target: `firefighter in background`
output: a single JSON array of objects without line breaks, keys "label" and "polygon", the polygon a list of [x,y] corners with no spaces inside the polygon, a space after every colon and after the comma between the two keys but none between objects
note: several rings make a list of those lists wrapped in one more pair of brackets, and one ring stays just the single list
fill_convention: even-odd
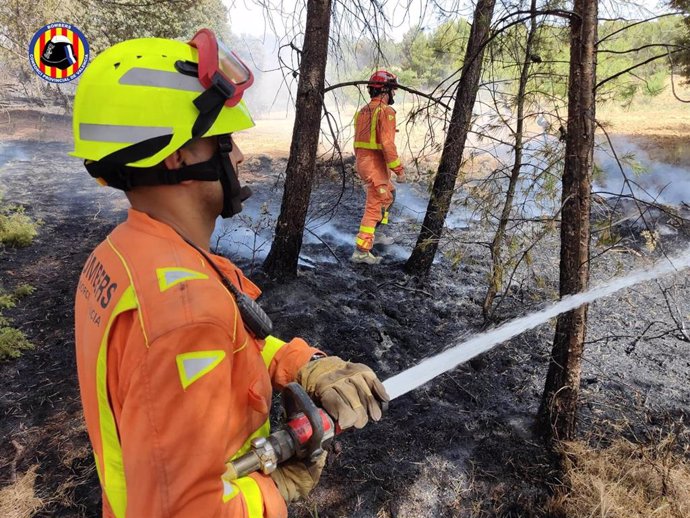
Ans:
[{"label": "firefighter in background", "polygon": [[200,30],[189,43],[153,38],[130,40],[111,47],[96,57],[83,74],[75,96],[73,121],[75,156],[83,158],[88,172],[101,183],[124,191],[132,207],[127,218],[90,254],[79,280],[75,304],[76,359],[84,414],[103,493],[103,515],[108,518],[286,518],[287,502],[306,496],[318,481],[326,455],[311,463],[289,460],[268,476],[258,472],[232,481],[225,476],[227,462],[247,452],[254,438],[268,435],[272,391],[296,380],[344,428],[362,426],[381,417],[381,402],[388,399],[384,387],[370,368],[325,355],[298,338],[285,342],[271,335],[271,321],[254,301],[261,291],[228,260],[209,252],[209,242],[217,216],[230,217],[239,212],[250,191],[240,185],[236,167],[244,158],[231,134],[255,125],[241,97],[254,80],[251,71],[207,29]]},{"label": "firefighter in background", "polygon": [[394,102],[394,95],[397,85],[397,76],[384,70],[379,70],[369,78],[368,89],[371,101],[355,114],[355,135],[354,144],[357,172],[363,181],[367,192],[365,209],[356,238],[356,246],[350,261],[357,263],[376,264],[382,259],[370,253],[375,243],[389,245],[395,240],[378,230],[379,225],[388,225],[389,211],[395,199],[395,187],[391,180],[391,171],[395,173],[399,182],[405,182],[404,170],[399,158],[395,143],[396,124],[395,111],[391,106]]}]

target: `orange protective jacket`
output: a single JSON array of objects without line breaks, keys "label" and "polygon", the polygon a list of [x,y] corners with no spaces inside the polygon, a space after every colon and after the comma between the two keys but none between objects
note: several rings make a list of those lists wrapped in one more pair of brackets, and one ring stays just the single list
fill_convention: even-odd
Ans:
[{"label": "orange protective jacket", "polygon": [[355,114],[355,131],[354,146],[356,158],[357,171],[364,181],[376,185],[387,185],[390,179],[389,169],[396,170],[400,168],[401,164],[395,143],[396,125],[396,112],[392,107],[383,102],[380,97],[376,97]]},{"label": "orange protective jacket", "polygon": [[[234,300],[206,260],[170,227],[132,209],[126,222],[117,227],[90,255],[80,277],[75,304],[76,352],[80,388],[86,422],[103,491],[103,515],[108,518],[270,518],[287,516],[286,506],[270,476],[255,474],[231,482],[224,478],[227,461],[248,450],[250,438],[269,433],[268,418],[273,386],[278,389],[294,379],[296,373],[317,351],[298,338],[286,343],[272,337],[259,341],[246,332]],[[255,299],[261,292],[230,261],[218,256],[210,257],[237,288]]]}]

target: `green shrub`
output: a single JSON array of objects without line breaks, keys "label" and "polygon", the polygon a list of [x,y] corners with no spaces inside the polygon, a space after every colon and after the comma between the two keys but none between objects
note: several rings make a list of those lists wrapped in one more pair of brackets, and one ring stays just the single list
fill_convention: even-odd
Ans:
[{"label": "green shrub", "polygon": [[5,309],[11,308],[15,307],[16,304],[13,296],[11,295],[0,292],[0,310]]},{"label": "green shrub", "polygon": [[16,247],[24,247],[30,245],[37,234],[36,223],[28,216],[24,212],[23,208],[19,207],[5,208],[0,209],[0,243]]},{"label": "green shrub", "polygon": [[14,290],[14,298],[20,299],[32,294],[37,289],[29,284],[23,284],[19,286]]},{"label": "green shrub", "polygon": [[34,348],[21,330],[6,326],[4,327],[0,327],[0,361],[11,358],[16,358],[21,355],[21,351]]},{"label": "green shrub", "polygon": [[21,351],[34,348],[24,333],[16,328],[12,327],[12,319],[7,317],[2,314],[2,310],[12,308],[16,306],[16,300],[32,293],[36,289],[27,284],[22,284],[16,288],[13,294],[4,293],[0,287],[0,361],[13,358],[17,358],[21,355]]}]

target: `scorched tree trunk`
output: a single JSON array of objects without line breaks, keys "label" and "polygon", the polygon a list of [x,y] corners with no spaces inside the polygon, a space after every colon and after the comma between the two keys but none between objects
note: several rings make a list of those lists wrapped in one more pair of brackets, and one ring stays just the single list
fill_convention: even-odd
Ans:
[{"label": "scorched tree trunk", "polygon": [[264,264],[264,269],[269,276],[282,280],[296,277],[299,256],[315,170],[315,163],[320,130],[326,64],[328,47],[331,10],[331,0],[308,0],[306,27],[302,52],[296,104],[296,112],[281,209],[277,223],[273,243]]},{"label": "scorched tree trunk", "polygon": [[462,159],[466,139],[472,120],[472,113],[478,90],[483,64],[484,49],[490,34],[490,26],[496,0],[478,0],[475,11],[460,79],[455,94],[455,102],[438,170],[431,194],[421,231],[414,249],[405,266],[407,273],[426,275],[429,271],[438,248],[444,224],[450,205]]},{"label": "scorched tree trunk", "polygon": [[[570,68],[568,95],[568,115],[564,169],[562,183],[561,252],[560,257],[560,297],[587,290],[589,280],[591,184],[595,121],[596,52],[597,28],[597,0],[575,0],[573,17],[571,21]],[[585,338],[588,307],[586,305],[558,317],[548,373],[540,411],[546,435],[551,439],[568,440],[574,437],[581,373],[581,363]]]}]

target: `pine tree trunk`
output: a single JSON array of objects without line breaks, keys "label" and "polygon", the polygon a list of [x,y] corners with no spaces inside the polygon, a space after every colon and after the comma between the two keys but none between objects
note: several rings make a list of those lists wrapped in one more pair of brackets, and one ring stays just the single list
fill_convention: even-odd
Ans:
[{"label": "pine tree trunk", "polygon": [[490,26],[496,0],[478,0],[475,10],[460,80],[455,93],[455,102],[437,174],[434,183],[421,231],[414,249],[405,266],[405,270],[410,274],[426,275],[430,269],[437,251],[444,224],[450,205],[462,159],[467,135],[469,131],[483,65],[483,55],[490,31]]},{"label": "pine tree trunk", "polygon": [[[560,268],[560,297],[587,290],[589,279],[591,186],[595,122],[596,51],[597,31],[597,0],[575,0],[574,15],[571,20],[570,71],[568,95],[569,99],[565,164],[562,183],[561,251]],[[581,364],[586,331],[587,309],[586,305],[558,317],[553,347],[540,412],[546,435],[549,439],[567,440],[574,438],[581,372]]]},{"label": "pine tree trunk", "polygon": [[514,151],[514,162],[499,223],[490,248],[491,252],[492,262],[489,284],[483,305],[483,315],[486,320],[490,317],[492,305],[497,293],[502,288],[504,266],[502,258],[502,247],[513,204],[516,188],[521,170],[523,154],[524,109],[526,90],[529,77],[529,71],[532,60],[532,49],[537,27],[536,18],[536,0],[531,0],[531,16],[530,27],[525,47],[525,56],[519,80],[519,86],[517,96],[517,110]]},{"label": "pine tree trunk", "polygon": [[296,277],[306,218],[313,182],[323,103],[323,95],[328,46],[331,11],[331,0],[308,0],[306,27],[300,67],[300,75],[297,94],[293,132],[280,215],[277,222],[274,240],[263,266],[266,273],[271,277],[282,280]]}]

